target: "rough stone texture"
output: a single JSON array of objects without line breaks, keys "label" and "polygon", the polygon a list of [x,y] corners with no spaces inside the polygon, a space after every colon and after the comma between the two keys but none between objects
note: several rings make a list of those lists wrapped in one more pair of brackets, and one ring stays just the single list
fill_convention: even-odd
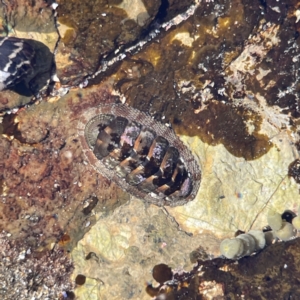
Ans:
[{"label": "rough stone texture", "polygon": [[[34,247],[47,245],[48,243],[57,241],[64,231],[68,232],[67,227],[70,220],[75,214],[76,220],[72,226],[79,225],[80,230],[83,223],[86,229],[79,233],[81,237],[89,227],[85,226],[91,214],[85,214],[84,209],[87,200],[95,195],[100,201],[102,206],[109,210],[129,197],[113,185],[111,190],[107,188],[112,184],[91,169],[86,163],[76,135],[76,115],[82,109],[79,94],[73,93],[64,100],[54,104],[46,102],[22,111],[7,123],[4,116],[3,129],[4,136],[1,137],[1,162],[3,169],[0,179],[2,184],[0,228],[13,234],[12,238],[25,238],[24,243]],[[105,100],[106,90],[90,95],[90,102],[97,102]],[[71,243],[75,243],[78,239],[74,238]],[[78,228],[74,231],[78,233]],[[72,237],[73,233],[68,233]],[[110,203],[109,199],[113,199]]]},{"label": "rough stone texture", "polygon": [[[217,255],[220,238],[231,237],[236,230],[259,229],[266,224],[266,212],[271,207],[282,213],[285,209],[297,210],[299,203],[299,135],[299,75],[299,30],[300,8],[297,2],[221,0],[197,2],[197,8],[190,18],[188,14],[178,15],[190,2],[168,1],[169,7],[160,16],[158,0],[151,7],[143,0],[136,12],[128,10],[128,2],[114,1],[101,8],[93,3],[60,1],[58,28],[61,36],[55,57],[59,76],[66,85],[40,104],[3,116],[0,128],[0,201],[0,229],[10,233],[9,239],[21,241],[24,248],[43,249],[53,243],[71,251],[76,267],[73,278],[80,274],[87,276],[86,284],[77,289],[78,299],[85,299],[101,297],[110,299],[133,298],[148,299],[143,282],[150,280],[152,267],[160,263],[166,263],[174,269],[191,269],[188,254],[202,245],[204,253]],[[165,210],[145,204],[140,200],[132,198],[95,171],[84,159],[77,137],[76,121],[85,110],[104,102],[115,102],[119,100],[149,114],[158,120],[171,125],[194,154],[202,168],[203,179],[196,199],[187,206]],[[209,284],[224,292],[224,283],[229,299],[236,299],[235,293],[266,297],[276,291],[284,298],[289,293],[294,297],[299,283],[283,276],[284,289],[280,290],[280,275],[289,270],[297,272],[298,240],[268,248],[256,257],[243,259],[238,270],[231,265],[230,273],[214,272],[213,264],[207,267]],[[49,33],[42,25],[43,33],[33,39],[43,42],[52,52],[58,38],[50,5],[53,1],[35,1],[32,10],[28,8],[28,17],[24,18],[24,8],[30,2],[20,1],[2,1],[0,15],[3,30],[12,33],[12,29],[5,25],[5,16],[15,16],[22,25],[31,20],[49,22]],[[148,44],[138,44],[133,53],[123,50],[135,40],[142,38],[141,31],[158,20],[169,20],[174,16],[182,23],[166,23],[149,39]],[[27,103],[30,99],[10,90],[0,93],[1,110]],[[72,85],[76,85],[95,71],[99,71],[86,89],[75,89],[69,94],[60,98]],[[260,290],[248,288],[250,279],[245,271],[264,283]],[[278,268],[274,264],[280,253],[275,249],[287,247]],[[271,270],[258,259],[264,255],[271,257]],[[24,38],[36,32],[30,28],[21,34],[20,27],[15,26],[18,34]],[[196,280],[192,284],[194,296],[199,288],[206,287]],[[263,271],[273,273],[263,281],[259,265],[266,267]],[[115,49],[124,55],[116,59]],[[98,30],[106,40],[99,39]],[[131,12],[133,20],[126,19]],[[99,26],[102,21],[105,31]],[[44,18],[37,16],[37,10]]]},{"label": "rough stone texture", "polygon": [[[232,236],[237,229],[260,228],[266,224],[266,212],[272,206],[281,212],[287,208],[296,209],[299,204],[299,196],[298,187],[293,178],[288,177],[288,165],[298,157],[298,151],[294,144],[298,139],[291,124],[297,123],[294,104],[282,106],[269,100],[271,89],[278,86],[277,82],[283,79],[276,76],[264,82],[265,76],[272,75],[261,65],[267,61],[278,69],[283,68],[274,58],[274,52],[278,54],[289,49],[290,44],[282,36],[288,27],[280,26],[282,18],[290,21],[285,24],[295,24],[296,9],[291,7],[289,12],[281,8],[281,18],[275,18],[268,23],[263,18],[262,11],[270,13],[271,3],[261,8],[258,2],[251,3],[235,1],[231,3],[225,1],[221,3],[203,1],[192,17],[172,31],[163,34],[158,44],[153,43],[134,56],[123,61],[114,75],[114,87],[126,97],[126,103],[149,113],[158,120],[170,122],[199,159],[203,172],[203,180],[199,193],[194,202],[184,206],[168,210],[183,229],[194,234],[199,244],[205,245],[207,252],[218,255],[218,238]],[[297,76],[297,54],[294,58],[292,74],[294,78],[286,81],[295,85]],[[283,71],[279,73],[285,78],[291,78],[288,72]],[[92,241],[97,239],[92,233],[85,238]],[[187,253],[188,246],[183,242],[183,252]],[[276,98],[283,98],[278,89]],[[293,43],[293,48],[298,49],[297,43]],[[109,282],[110,287],[115,285]]]},{"label": "rough stone texture", "polygon": [[[58,75],[62,83],[68,85],[77,85],[84,82],[85,79],[92,76],[96,71],[102,72],[107,62],[114,59],[116,55],[129,48],[140,40],[144,38],[160,24],[177,16],[177,14],[185,12],[186,9],[196,1],[191,0],[179,1],[158,1],[126,0],[122,1],[116,0],[105,1],[101,0],[94,1],[87,4],[81,1],[68,1],[60,0],[58,3],[58,28],[61,38],[58,45],[56,58]],[[147,41],[152,38],[146,38]],[[111,73],[110,69],[107,73]]]},{"label": "rough stone texture", "polygon": [[70,276],[73,270],[72,262],[63,249],[56,248],[50,251],[35,252],[30,248],[24,248],[22,244],[14,241],[10,241],[5,234],[1,233],[0,238],[1,251],[0,256],[0,277],[1,281],[0,290],[1,299],[59,299],[63,299],[63,294],[74,288],[74,283],[71,283]]},{"label": "rough stone texture", "polygon": [[299,188],[295,181],[287,176],[289,163],[294,160],[295,154],[294,150],[290,145],[290,139],[284,134],[279,134],[273,140],[274,146],[264,155],[258,159],[250,161],[231,155],[223,145],[211,146],[204,144],[199,138],[182,138],[194,151],[201,161],[203,176],[199,192],[195,200],[186,205],[175,208],[166,208],[175,218],[186,231],[198,234],[203,232],[212,231],[216,235],[223,238],[230,233],[239,230],[248,231],[252,229],[260,229],[267,224],[267,212],[272,207],[280,213],[289,208],[296,210],[299,204]]},{"label": "rough stone texture", "polygon": [[[148,281],[151,277],[152,268],[159,263],[169,264],[173,268],[191,268],[188,252],[198,247],[199,240],[193,238],[184,232],[179,230],[172,218],[168,217],[162,210],[152,205],[147,208],[140,200],[134,199],[117,209],[109,216],[97,215],[97,223],[90,231],[78,244],[72,252],[72,256],[76,266],[74,278],[79,274],[83,274],[88,277],[89,282],[75,291],[79,299],[99,299],[103,297],[110,299],[150,299],[144,292],[145,287],[143,283]],[[181,245],[185,244],[184,253]]]},{"label": "rough stone texture", "polygon": [[154,1],[148,2],[150,7],[147,9],[141,0],[133,1],[120,1],[116,0],[108,1],[99,0],[91,2],[60,0],[58,8],[58,27],[61,37],[56,58],[58,75],[63,84],[75,85],[81,83],[87,75],[91,75],[99,68],[99,62],[118,48],[137,40],[141,36],[142,30],[146,28],[157,13],[160,1]]},{"label": "rough stone texture", "polygon": [[[289,118],[277,120],[280,109],[276,104],[272,108],[266,105],[271,87],[264,84],[264,89],[258,91],[257,88],[265,74],[262,70],[260,62],[269,59],[267,53],[280,52],[290,46],[286,43],[280,44],[280,35],[283,28],[276,24],[264,23],[260,9],[251,13],[260,19],[256,22],[250,23],[247,19],[243,19],[240,10],[245,14],[250,10],[247,4],[238,6],[238,2],[229,6],[229,1],[222,5],[218,5],[213,2],[202,2],[194,15],[175,29],[163,34],[159,44],[153,43],[131,58],[124,60],[115,75],[115,88],[125,95],[128,104],[143,110],[147,111],[157,119],[169,122],[177,129],[178,133],[191,136],[199,136],[204,142],[214,145],[221,143],[233,154],[248,160],[254,159],[266,153],[271,146],[271,141],[265,134],[261,124],[265,118],[275,127],[288,126],[290,122]],[[271,86],[277,86],[274,78]],[[284,113],[290,112],[286,106]],[[281,72],[287,76],[287,72]]]}]

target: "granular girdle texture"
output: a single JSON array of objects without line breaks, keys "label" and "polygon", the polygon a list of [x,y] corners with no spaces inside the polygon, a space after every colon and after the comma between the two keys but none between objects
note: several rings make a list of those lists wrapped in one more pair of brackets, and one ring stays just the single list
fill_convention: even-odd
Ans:
[{"label": "granular girdle texture", "polygon": [[196,160],[186,146],[179,140],[174,131],[142,112],[122,104],[114,104],[110,105],[104,105],[85,111],[78,124],[78,131],[83,150],[88,160],[97,171],[116,183],[122,188],[137,197],[154,204],[175,206],[182,205],[190,201],[195,197],[200,185],[201,173]]}]

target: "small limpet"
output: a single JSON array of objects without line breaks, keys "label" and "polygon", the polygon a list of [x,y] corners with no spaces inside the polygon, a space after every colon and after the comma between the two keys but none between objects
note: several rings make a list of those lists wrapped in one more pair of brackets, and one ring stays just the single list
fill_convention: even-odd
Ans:
[{"label": "small limpet", "polygon": [[90,164],[100,173],[133,195],[146,201],[160,206],[164,205],[175,206],[182,205],[194,199],[199,188],[201,177],[199,165],[189,150],[176,135],[173,130],[156,121],[144,113],[140,111],[122,104],[111,104],[89,109],[84,112],[78,123],[78,134],[85,155]]}]

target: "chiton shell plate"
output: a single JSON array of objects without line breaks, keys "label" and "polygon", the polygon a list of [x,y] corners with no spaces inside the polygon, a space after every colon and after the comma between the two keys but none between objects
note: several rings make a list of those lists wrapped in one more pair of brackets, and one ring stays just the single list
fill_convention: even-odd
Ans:
[{"label": "chiton shell plate", "polygon": [[142,112],[138,110],[123,104],[105,104],[85,111],[79,120],[77,127],[79,139],[85,156],[94,169],[136,197],[160,206],[164,205],[173,206],[182,205],[194,199],[200,186],[201,174],[199,166],[192,154],[171,129]]}]

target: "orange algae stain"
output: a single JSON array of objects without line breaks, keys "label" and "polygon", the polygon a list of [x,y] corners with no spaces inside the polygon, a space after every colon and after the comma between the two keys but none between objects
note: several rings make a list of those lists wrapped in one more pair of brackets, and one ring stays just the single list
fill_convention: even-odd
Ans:
[{"label": "orange algae stain", "polygon": [[64,234],[63,235],[59,241],[59,245],[64,246],[70,242],[71,241],[71,237],[66,233]]}]

